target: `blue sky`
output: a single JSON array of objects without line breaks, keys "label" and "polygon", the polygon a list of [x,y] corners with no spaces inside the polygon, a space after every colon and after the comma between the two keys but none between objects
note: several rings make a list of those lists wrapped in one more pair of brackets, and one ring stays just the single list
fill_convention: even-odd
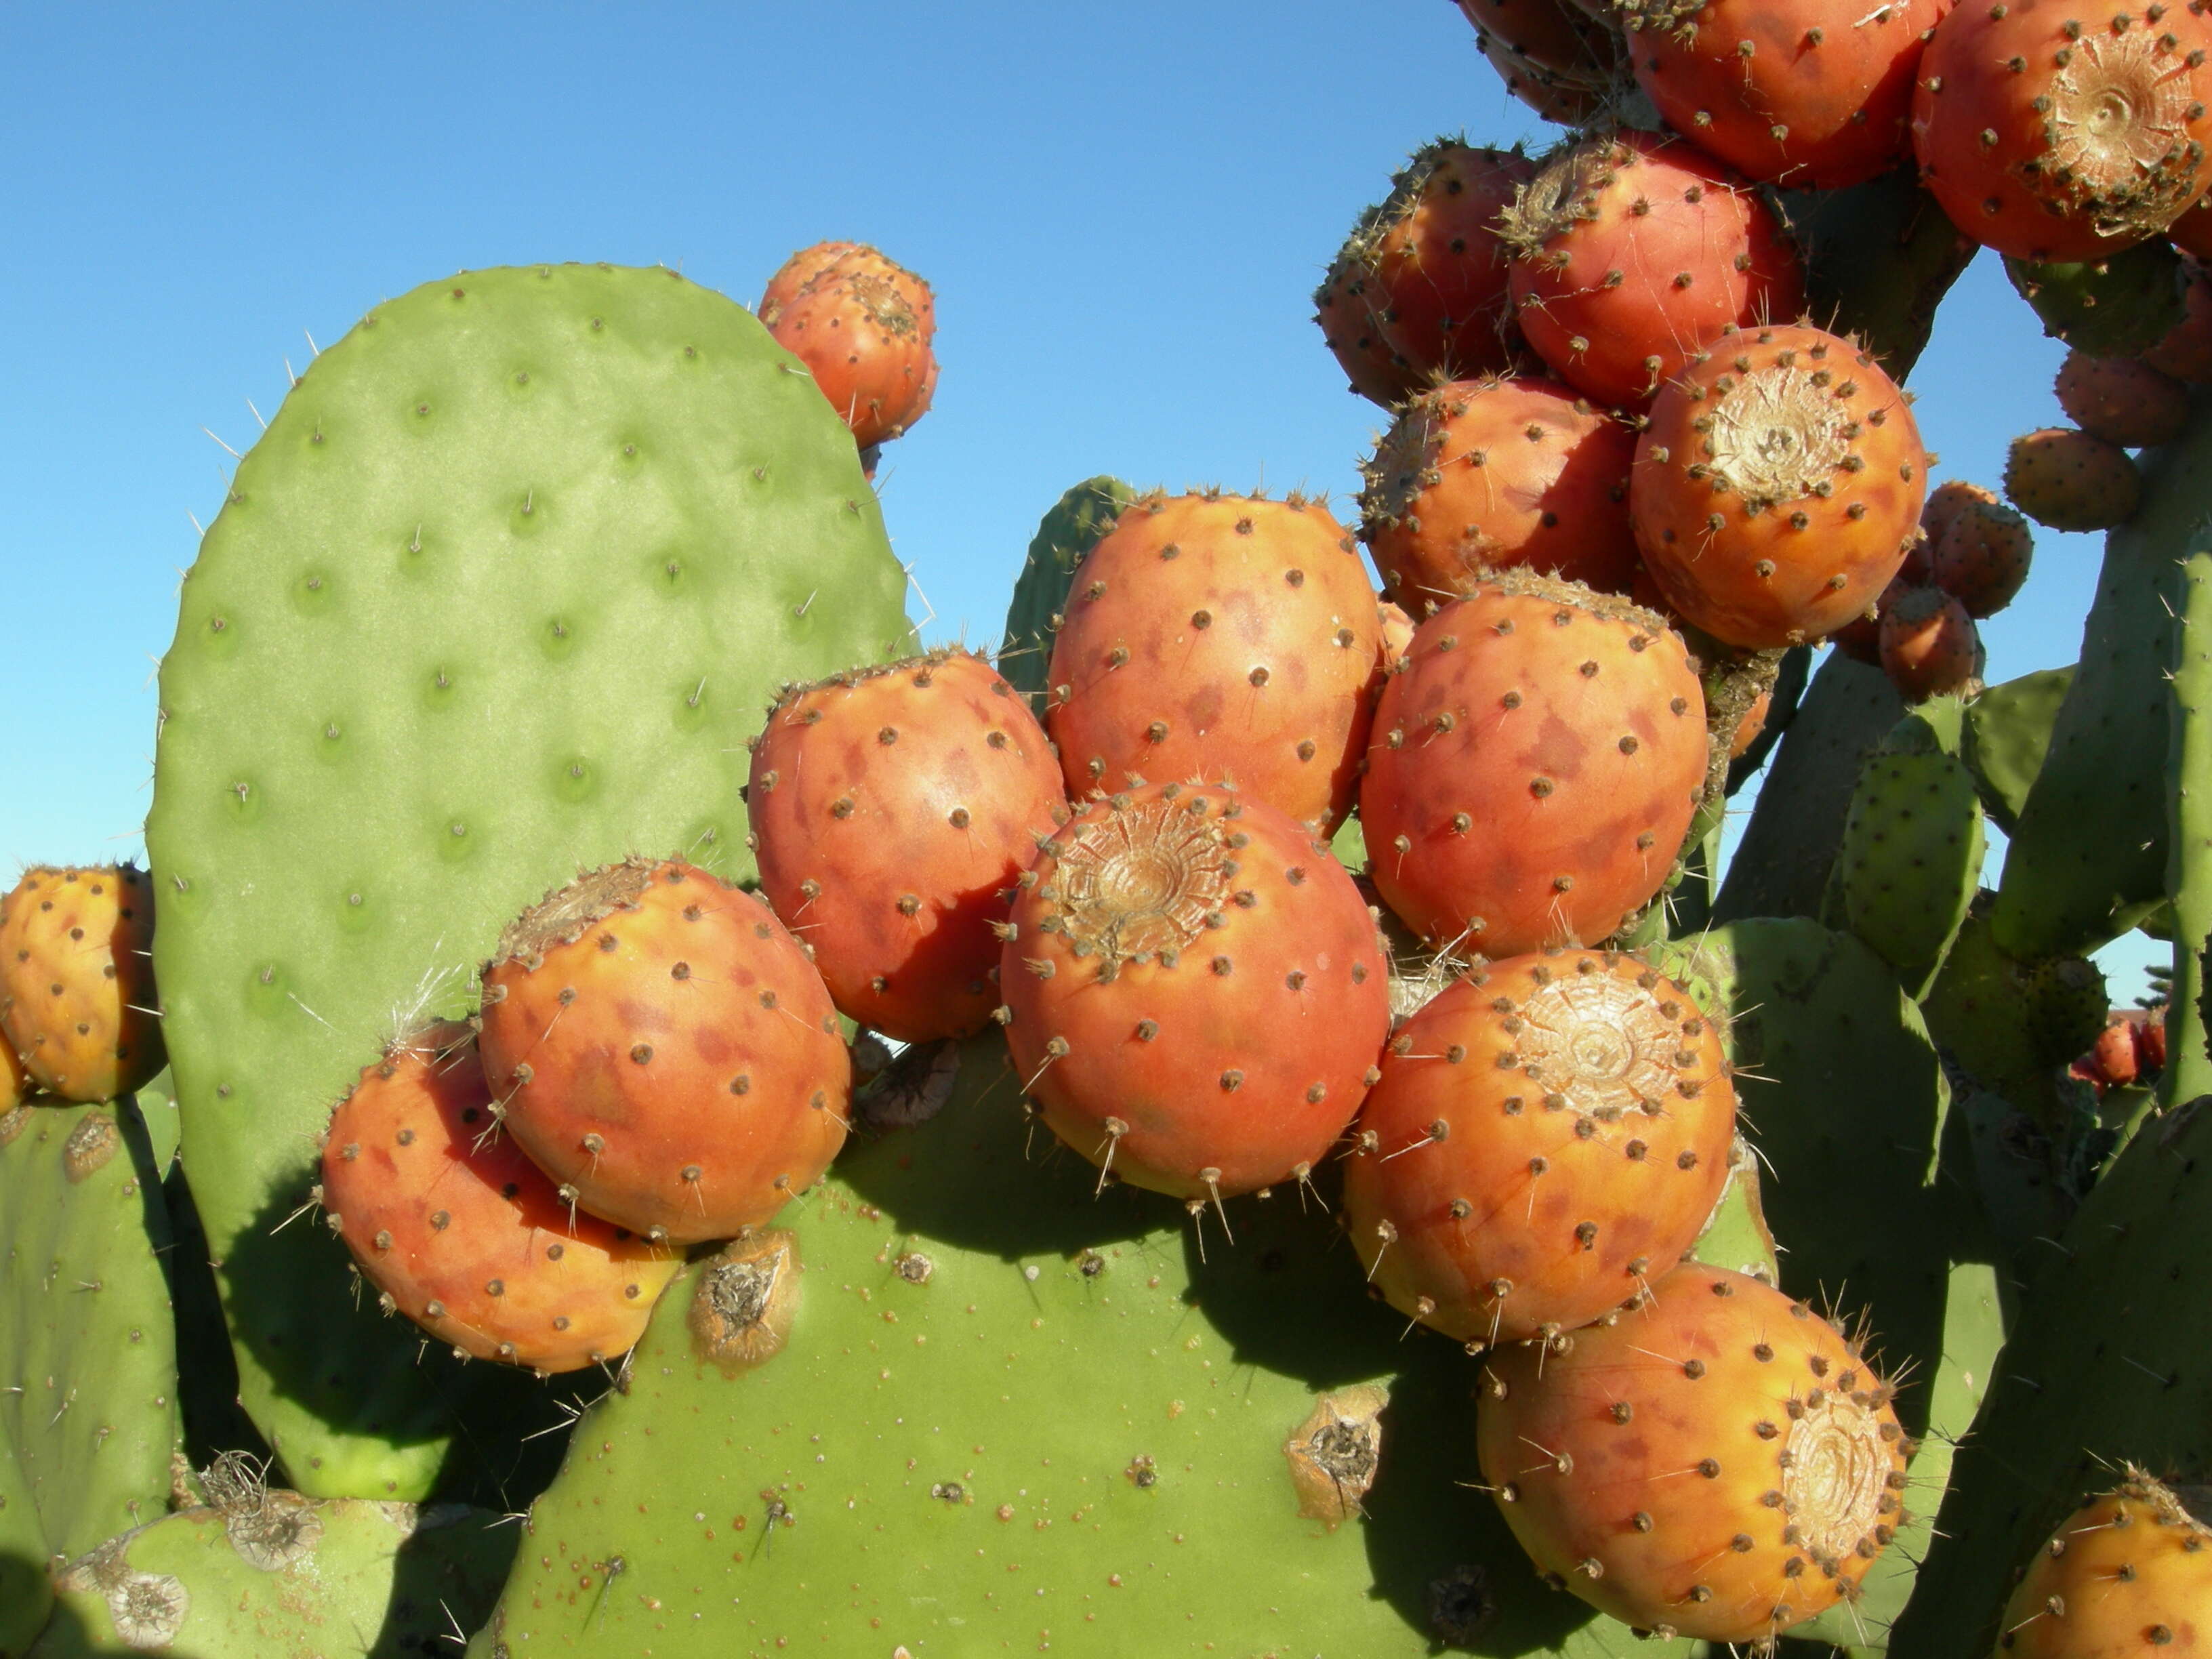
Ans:
[{"label": "blue sky", "polygon": [[[995,643],[1009,587],[1038,515],[1068,483],[1103,470],[1146,483],[1328,489],[1344,516],[1379,412],[1347,392],[1310,319],[1310,291],[1354,217],[1410,149],[1443,131],[1540,148],[1556,133],[1506,97],[1449,0],[897,6],[850,0],[830,11],[793,5],[0,7],[0,205],[11,254],[0,270],[7,398],[0,400],[0,860],[87,861],[138,852],[153,743],[152,662],[169,643],[177,574],[218,502],[230,458],[202,428],[244,450],[315,340],[334,339],[376,300],[466,266],[571,258],[670,264],[748,303],[791,250],[830,236],[873,241],[936,287],[943,375],[934,411],[889,453],[879,483],[893,540],[934,612],[931,637]],[[1939,474],[1995,481],[2011,435],[2058,419],[2049,384],[2062,356],[1985,256],[1952,295],[1912,386]],[[2100,553],[2094,538],[2044,532],[2026,595],[1986,629],[1992,680],[2073,659]]]}]

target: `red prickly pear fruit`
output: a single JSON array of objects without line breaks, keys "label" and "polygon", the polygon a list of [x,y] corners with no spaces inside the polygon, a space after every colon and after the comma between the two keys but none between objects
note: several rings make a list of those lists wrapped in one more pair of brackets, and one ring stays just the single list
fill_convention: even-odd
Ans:
[{"label": "red prickly pear fruit", "polygon": [[1825,637],[1865,612],[1920,540],[1927,459],[1907,399],[1872,356],[1853,342],[1809,326],[1790,325],[1723,337],[1658,396],[1639,441],[1631,483],[1630,512],[1646,566],[1674,610],[1692,624],[1729,645],[1763,650]]},{"label": "red prickly pear fruit", "polygon": [[874,251],[863,248],[823,265],[786,298],[779,297],[774,282],[758,314],[779,343],[799,357],[864,450],[900,435],[928,409],[936,383],[933,298],[927,282]]},{"label": "red prickly pear fruit", "polygon": [[1542,118],[1565,127],[1579,128],[1596,119],[1607,107],[1612,94],[1610,84],[1577,76],[1564,76],[1541,66],[1486,30],[1477,29],[1476,49],[1498,75],[1506,92]]},{"label": "red prickly pear fruit", "polygon": [[1764,731],[1771,708],[1772,694],[1771,690],[1761,692],[1745,713],[1731,738],[1729,758],[1732,761],[1740,758],[1748,751]]},{"label": "red prickly pear fruit", "polygon": [[1830,641],[1844,654],[1870,666],[1881,666],[1881,634],[1882,620],[1906,593],[1917,591],[1924,584],[1910,581],[1901,574],[1885,586],[1875,605],[1831,635]]},{"label": "red prickly pear fruit", "polygon": [[1699,8],[1628,0],[1629,54],[1637,80],[1669,125],[1749,178],[1797,188],[1832,188],[1863,182],[1889,170],[1911,153],[1910,117],[1914,77],[1928,35],[1947,9],[1948,0],[1904,0],[1870,13],[1848,0],[1708,0]]},{"label": "red prickly pear fruit", "polygon": [[626,1230],[571,1209],[550,1180],[499,1128],[493,1097],[468,1026],[451,1022],[430,1025],[397,1043],[362,1073],[334,1112],[322,1146],[319,1202],[388,1311],[398,1311],[464,1353],[553,1373],[575,1370],[624,1354],[641,1336],[658,1295],[683,1264],[680,1254],[648,1243]]},{"label": "red prickly pear fruit", "polygon": [[1640,409],[1706,344],[1731,326],[1753,326],[1773,316],[1795,314],[1802,304],[1802,276],[1797,258],[1778,222],[1754,189],[1686,143],[1635,131],[1574,140],[1549,155],[1501,221],[1501,231],[1515,252],[1510,291],[1523,337],[1559,376],[1601,404]]},{"label": "red prickly pear fruit", "polygon": [[2212,258],[2212,197],[2201,197],[2167,227],[2167,236],[2176,248],[2197,261]]},{"label": "red prickly pear fruit", "polygon": [[2085,1503],[2063,1522],[2027,1565],[2005,1607],[1997,1652],[2005,1659],[2093,1659],[2167,1650],[2181,1653],[2202,1647],[2212,1619],[2212,1527],[2174,1491],[2130,1463],[2118,1486]]},{"label": "red prickly pear fruit", "polygon": [[1574,1334],[1497,1352],[1486,1360],[1477,1423],[1479,1460],[1508,1525],[1541,1572],[1603,1612],[1632,1626],[1712,1642],[1764,1643],[1850,1595],[1902,1524],[1907,1450],[1885,1384],[1849,1339],[1811,1310],[1755,1278],[1686,1261],[1652,1285],[1640,1304]]},{"label": "red prickly pear fruit", "polygon": [[840,264],[848,256],[880,255],[862,243],[830,240],[793,252],[770,278],[755,310],[757,316],[779,310],[795,298],[809,283]]},{"label": "red prickly pear fruit", "polygon": [[2015,438],[2008,451],[2004,477],[2005,494],[2014,507],[2038,522],[2060,531],[2088,531],[2111,528],[2130,519],[2141,501],[2142,477],[2133,459],[2120,447],[2073,428],[2045,428]]},{"label": "red prickly pear fruit", "polygon": [[1999,499],[1996,492],[1983,485],[1960,479],[1949,479],[1929,490],[1920,517],[1924,537],[1900,569],[1900,574],[1917,585],[1932,578],[1932,556],[1948,526],[1972,502],[1996,504]]},{"label": "red prickly pear fruit", "polygon": [[1951,519],[1936,548],[1929,576],[1934,584],[1960,601],[1970,617],[1980,620],[2003,610],[2019,592],[2029,573],[2033,553],[2033,534],[2026,520],[2014,509],[1993,501],[1971,502]]},{"label": "red prickly pear fruit", "polygon": [[2212,384],[2212,272],[2194,261],[2185,262],[2184,317],[2157,344],[2138,355],[2138,361],[2185,385]]},{"label": "red prickly pear fruit", "polygon": [[2128,1085],[2136,1081],[2140,1070],[2136,1022],[2126,1012],[2114,1011],[2090,1050],[2075,1062],[2071,1070],[2101,1088]]},{"label": "red prickly pear fruit", "polygon": [[1391,909],[1421,938],[1496,958],[1604,939],[1658,891],[1676,856],[1706,779],[1708,749],[1703,690],[1680,638],[1640,606],[1552,580],[1510,571],[1433,614],[1418,631],[1405,668],[1387,682],[1377,708],[1359,810],[1370,878]]},{"label": "red prickly pear fruit", "polygon": [[1617,75],[1623,44],[1618,28],[1565,0],[1457,0],[1461,12],[1480,33],[1488,35],[1533,64],[1554,75],[1603,88]]},{"label": "red prickly pear fruit", "polygon": [[2148,1076],[2162,1073],[2166,1065],[2166,1006],[2160,1005],[2148,1011],[2147,1016],[2136,1023],[2133,1029],[2137,1045],[2136,1062],[2139,1073]]},{"label": "red prickly pear fruit", "polygon": [[767,1219],[825,1170],[845,1138],[851,1066],[829,994],[802,947],[762,901],[687,863],[635,859],[582,875],[510,924],[483,973],[481,1050],[506,1128],[578,1207],[653,1239],[684,1243],[732,1237]]},{"label": "red prickly pear fruit", "polygon": [[804,939],[837,1008],[866,1026],[906,1042],[963,1036],[982,1029],[1000,1000],[993,978],[1000,948],[991,925],[1006,920],[1008,890],[1067,810],[1059,762],[1024,700],[981,657],[941,650],[888,666],[857,670],[784,691],[753,748],[748,798],[763,896]]},{"label": "red prickly pear fruit", "polygon": [[1628,477],[1637,438],[1626,424],[1595,411],[1570,387],[1546,380],[1497,379],[1450,382],[1409,400],[1365,469],[1362,530],[1388,595],[1412,614],[1424,615],[1503,568],[1522,567],[1613,592],[1626,592],[1639,566],[1627,508]]},{"label": "red prickly pear fruit", "polygon": [[1392,672],[1397,663],[1403,661],[1416,631],[1416,624],[1405,610],[1393,602],[1385,599],[1377,605],[1378,618],[1382,634],[1379,659],[1386,673]]},{"label": "red prickly pear fruit", "polygon": [[1463,1342],[1489,1346],[1574,1328],[1599,1317],[1672,1268],[1703,1229],[1727,1179],[1736,1104],[1719,1035],[1686,993],[1632,956],[1555,951],[1495,961],[1449,985],[1393,1035],[1358,1122],[1357,1152],[1345,1165],[1346,1231],[1373,1283],[1400,1311]]},{"label": "red prickly pear fruit", "polygon": [[1306,1176],[1338,1139],[1370,1084],[1390,1022],[1387,961],[1376,922],[1348,872],[1308,830],[1264,802],[1231,788],[1168,783],[1133,789],[1085,807],[1047,843],[1018,892],[1000,970],[1009,1051],[1024,1088],[1058,1139],[1103,1170],[1138,1186],[1190,1200],[1210,1200]]},{"label": "red prickly pear fruit", "polygon": [[2184,385],[2136,359],[2096,357],[2074,349],[2069,353],[2057,374],[2055,389],[2061,409],[2081,429],[2108,442],[2129,448],[2161,445],[2179,435],[2189,415],[2189,397]]},{"label": "red prickly pear fruit", "polygon": [[1388,410],[1404,400],[1424,381],[1420,370],[1396,353],[1385,337],[1370,304],[1366,276],[1366,245],[1371,239],[1377,210],[1370,209],[1338,254],[1315,294],[1316,320],[1353,392]]},{"label": "red prickly pear fruit", "polygon": [[1073,797],[1144,776],[1220,777],[1325,834],[1333,833],[1348,811],[1368,728],[1382,638],[1376,597],[1352,537],[1321,503],[1294,494],[1279,501],[1213,493],[1143,498],[1129,507],[1076,569],[1050,662],[1047,720]]},{"label": "red prickly pear fruit", "polygon": [[155,915],[151,883],[143,872],[126,864],[91,866],[32,866],[0,902],[0,1031],[33,1082],[65,1101],[98,1103],[136,1090],[159,1072],[166,1059],[151,955]]},{"label": "red prickly pear fruit", "polygon": [[2212,181],[2212,70],[2205,66],[2212,23],[2186,6],[2085,18],[2063,0],[2012,0],[2008,5],[1957,5],[1937,25],[1920,64],[1912,112],[1913,142],[1923,183],[1961,233],[2015,258],[2038,262],[2093,261],[2163,231]]},{"label": "red prickly pear fruit", "polygon": [[1894,687],[1907,702],[1918,702],[1931,696],[1961,692],[1969,687],[1977,672],[1979,639],[1973,620],[1961,602],[1937,586],[1923,586],[1907,591],[1883,614],[1880,627],[1881,665]]},{"label": "red prickly pear fruit", "polygon": [[1364,290],[1389,345],[1426,380],[1506,371],[1516,357],[1516,338],[1509,323],[1509,255],[1496,233],[1498,216],[1534,173],[1534,164],[1517,150],[1505,151],[1441,139],[1422,149],[1397,176],[1363,246],[1366,259]]}]

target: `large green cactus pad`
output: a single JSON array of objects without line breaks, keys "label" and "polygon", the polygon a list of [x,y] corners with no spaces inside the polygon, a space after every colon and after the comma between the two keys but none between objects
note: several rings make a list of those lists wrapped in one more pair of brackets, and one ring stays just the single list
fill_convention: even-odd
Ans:
[{"label": "large green cactus pad", "polygon": [[[750,1373],[731,1378],[695,1357],[685,1321],[701,1269],[671,1285],[622,1385],[580,1423],[561,1476],[533,1507],[514,1580],[471,1652],[479,1659],[549,1654],[768,1656],[784,1650],[937,1658],[1041,1648],[1073,1659],[1272,1654],[1370,1659],[1434,1653],[1617,1655],[1683,1653],[1685,1644],[1648,1644],[1539,1582],[1482,1492],[1473,1447],[1474,1362],[1363,1295],[1358,1264],[1313,1194],[1231,1202],[1231,1243],[1209,1207],[1203,1261],[1192,1225],[1172,1201],[1111,1185],[1095,1198],[1096,1171],[1023,1122],[1018,1086],[995,1034],[925,1058],[960,1057],[949,1103],[924,1124],[867,1134],[797,1214],[800,1301],[788,1346]],[[1302,1517],[1285,1449],[1325,1395],[1380,1380],[1389,1388],[1377,1476],[1361,1520]]]},{"label": "large green cactus pad", "polygon": [[1970,771],[1957,755],[1960,707],[1951,699],[1941,699],[1908,716],[1864,764],[1850,803],[1837,866],[1843,916],[1850,931],[1892,965],[1910,997],[1922,995],[1939,968],[1978,890],[1985,847],[1982,809]]},{"label": "large green cactus pad", "polygon": [[2032,672],[1989,688],[1966,708],[1961,755],[1972,770],[1990,819],[2007,835],[2012,834],[2047,752],[2054,724],[2074,678],[2073,665]]},{"label": "large green cactus pad", "polygon": [[822,675],[903,646],[902,580],[848,432],[801,368],[738,305],[664,270],[550,266],[465,273],[383,305],[313,363],[244,461],[184,587],[177,638],[163,664],[155,799],[147,829],[162,913],[156,951],[191,1179],[221,1272],[246,1405],[300,1488],[323,1495],[419,1498],[438,1478],[459,1390],[405,1327],[356,1312],[339,1251],[304,1223],[274,1231],[307,1195],[317,1138],[333,1099],[408,1015],[454,1010],[501,925],[581,864],[677,852],[732,877],[750,872],[738,791],[766,701],[781,681]]},{"label": "large green cactus pad", "polygon": [[1896,724],[1905,711],[1902,701],[1882,672],[1832,650],[1816,672],[1759,788],[1757,805],[1731,860],[1713,910],[1720,921],[1759,916],[1818,916],[1839,843],[1846,813],[1863,759]]},{"label": "large green cactus pad", "polygon": [[514,1553],[516,1532],[484,1511],[351,1500],[307,1502],[289,1492],[249,1495],[240,1508],[196,1507],[176,1512],[110,1541],[69,1566],[51,1625],[31,1651],[36,1659],[89,1659],[137,1649],[185,1659],[373,1659],[434,1652],[481,1620]]},{"label": "large green cactus pad", "polygon": [[2205,515],[2203,477],[2212,468],[2212,406],[2200,398],[2183,436],[2145,458],[2142,502],[2132,520],[2109,532],[2095,599],[2086,622],[2077,671],[2053,725],[2049,747],[2012,835],[1993,921],[1996,939],[2007,952],[2022,957],[2087,953],[2130,928],[2163,899],[2167,854],[2166,810],[2169,672],[2182,594],[2181,560],[2212,544],[2212,519]]},{"label": "large green cactus pad", "polygon": [[[162,1512],[178,1433],[176,1358],[169,1291],[161,1257],[173,1244],[154,1149],[137,1103],[127,1098],[101,1106],[27,1105],[0,1119],[0,1439],[12,1450],[15,1484],[33,1511],[45,1556],[69,1558]],[[0,1515],[0,1549],[15,1549],[16,1523]]]}]

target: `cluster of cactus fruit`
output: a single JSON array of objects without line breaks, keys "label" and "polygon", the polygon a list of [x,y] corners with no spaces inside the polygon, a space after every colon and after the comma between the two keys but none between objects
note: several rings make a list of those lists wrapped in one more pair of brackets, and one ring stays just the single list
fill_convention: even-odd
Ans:
[{"label": "cluster of cactus fruit", "polygon": [[[918,645],[867,474],[935,388],[929,289],[864,245],[805,249],[748,313],[665,271],[554,265],[462,274],[385,304],[310,368],[241,466],[185,585],[162,684],[150,868],[33,869],[0,907],[0,1654],[416,1651],[443,1633],[477,1654],[1129,1652],[2106,1654],[2212,1640],[2212,1375],[2197,1370],[2206,1303],[2184,1216],[2212,1170],[2203,951],[2212,922],[2212,293],[2201,270],[2208,21],[2194,5],[2078,19],[2058,6],[1462,0],[1491,60],[1541,114],[1592,124],[1544,159],[1443,142],[1421,151],[1331,264],[1317,310],[1353,388],[1391,409],[1350,526],[1322,500],[1079,483],[1044,515],[993,656]],[[2057,392],[2078,431],[2021,439],[1996,493],[1930,474],[1903,380],[1968,241],[1996,247],[2070,356]],[[1990,687],[1975,629],[2028,579],[2026,516],[2112,533],[2079,663]],[[2170,1001],[2118,1015],[2087,955],[2136,927],[2175,942]],[[1757,810],[1724,864],[1727,800],[1763,771]]]}]

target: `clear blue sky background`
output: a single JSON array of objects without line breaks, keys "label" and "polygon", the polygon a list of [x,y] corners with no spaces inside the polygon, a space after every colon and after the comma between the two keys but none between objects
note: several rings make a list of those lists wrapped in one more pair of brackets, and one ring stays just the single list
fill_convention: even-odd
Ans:
[{"label": "clear blue sky background", "polygon": [[[149,673],[173,633],[175,579],[221,499],[230,458],[200,428],[244,450],[315,339],[333,340],[375,301],[463,267],[567,258],[666,264],[749,303],[790,251],[825,237],[872,240],[936,286],[943,377],[933,413],[890,452],[879,485],[894,542],[934,609],[932,638],[996,643],[1009,587],[1038,515],[1070,482],[1103,470],[1143,483],[1327,489],[1345,517],[1378,411],[1347,392],[1310,319],[1310,292],[1353,219],[1410,149],[1441,131],[1540,147],[1557,134],[1505,95],[1449,0],[1133,0],[1120,5],[847,3],[811,6],[0,5],[0,860],[87,861],[141,853],[155,709]],[[2061,356],[1985,255],[1952,295],[1913,383],[1939,473],[1994,481],[2012,435],[2058,418],[2049,386]],[[1986,629],[1991,680],[2073,659],[2100,550],[2094,538],[2044,532],[2025,598]]]}]

